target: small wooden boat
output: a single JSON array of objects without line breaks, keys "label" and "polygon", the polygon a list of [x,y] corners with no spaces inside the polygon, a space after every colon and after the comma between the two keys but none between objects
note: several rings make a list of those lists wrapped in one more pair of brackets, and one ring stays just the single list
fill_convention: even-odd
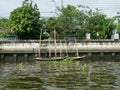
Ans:
[{"label": "small wooden boat", "polygon": [[[51,58],[42,58],[41,55],[41,36],[40,34],[39,47],[39,57],[35,58],[34,59],[38,61],[55,61],[56,60],[57,61],[65,59],[64,58],[63,56],[62,58],[60,53],[60,56],[60,57],[57,57],[57,53],[56,44],[56,32],[54,28],[54,37],[55,51],[55,57],[51,57],[51,51],[49,46],[49,57]],[[50,37],[49,39],[49,43],[48,43],[50,47]],[[41,33],[42,35],[42,31],[41,29]],[[61,52],[61,50],[59,51]]]},{"label": "small wooden boat", "polygon": [[86,57],[84,56],[79,56],[77,57],[58,57],[46,58],[39,58],[41,57],[34,58],[35,60],[40,61],[58,61],[66,59],[73,60],[82,60],[82,59]]},{"label": "small wooden boat", "polygon": [[84,56],[80,56],[74,57],[70,57],[70,60],[83,60],[81,59],[85,58],[85,54]]},{"label": "small wooden boat", "polygon": [[[42,58],[41,55],[41,36],[40,34],[39,47],[39,57],[34,58],[35,60],[40,61],[58,61],[66,59],[73,60],[80,60],[84,58],[86,56],[79,56],[78,52],[78,48],[76,47],[76,55],[78,56],[74,57],[68,57],[68,49],[67,44],[67,42],[66,45],[66,54],[67,56],[63,57],[62,58],[61,52],[61,48],[60,51],[60,57],[57,57],[57,51],[56,47],[57,49],[56,42],[56,32],[54,28],[54,37],[55,51],[55,56],[53,57],[51,57],[51,51],[49,46],[49,58]],[[49,43],[48,43],[50,47],[50,38],[49,40]],[[75,45],[77,46],[76,43],[76,38],[75,41]],[[42,35],[42,31],[41,29],[41,33]],[[66,42],[66,40],[64,41]]]},{"label": "small wooden boat", "polygon": [[42,58],[36,57],[38,58],[34,58],[35,60],[40,61],[59,61],[65,59],[62,57],[58,57],[46,58]]}]

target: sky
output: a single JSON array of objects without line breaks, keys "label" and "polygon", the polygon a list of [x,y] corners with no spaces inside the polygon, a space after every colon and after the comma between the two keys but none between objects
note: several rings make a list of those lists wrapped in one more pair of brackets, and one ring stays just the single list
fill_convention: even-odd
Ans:
[{"label": "sky", "polygon": [[[68,3],[69,4],[76,6],[81,4],[87,6],[88,6],[94,10],[95,8],[99,8],[101,11],[101,12],[105,13],[108,17],[112,17],[116,15],[117,12],[120,12],[120,0],[63,0],[63,4],[65,7]],[[23,0],[0,0],[0,17],[4,17],[8,18],[10,14],[10,12],[11,12],[18,7],[22,6],[22,4]],[[32,0],[34,4],[35,3],[37,4],[40,11],[42,17],[48,17],[55,16],[55,13],[51,13],[49,12],[54,12],[55,10],[55,4],[51,1],[53,0]],[[61,0],[55,0],[57,5],[61,5]]]}]

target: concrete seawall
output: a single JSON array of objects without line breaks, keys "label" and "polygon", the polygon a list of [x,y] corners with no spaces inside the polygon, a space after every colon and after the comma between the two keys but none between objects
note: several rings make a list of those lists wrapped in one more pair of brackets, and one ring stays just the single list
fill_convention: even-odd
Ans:
[{"label": "concrete seawall", "polygon": [[[120,55],[120,40],[83,40],[77,41],[77,43],[70,41],[66,41],[68,42],[60,40],[56,41],[57,42],[56,45],[55,45],[53,40],[49,41],[47,40],[43,40],[41,41],[41,45],[40,47],[39,40],[21,40],[11,41],[7,40],[9,41],[0,41],[0,59],[2,59],[5,57],[3,56],[9,55],[11,56],[12,55],[15,59],[19,56],[17,55],[22,55],[27,58],[28,58],[29,55],[37,56],[39,52],[39,48],[40,49],[41,55],[45,56],[45,57],[49,56],[49,53],[54,56],[55,51],[57,53],[58,57],[62,52],[63,57],[66,53],[73,55],[73,54],[75,55],[77,51],[80,55],[84,54],[87,54],[89,56],[93,55],[91,54],[99,53],[100,56],[105,56],[103,55],[108,53],[113,56],[114,56],[118,54]],[[55,50],[56,47],[56,51]]]},{"label": "concrete seawall", "polygon": [[[76,52],[77,49],[80,52],[120,52],[120,42],[118,39],[117,41],[113,40],[88,40],[90,41],[86,40],[80,40],[82,41],[77,41],[77,43],[73,42],[70,42],[70,41],[66,43],[63,40],[62,42],[58,41],[57,42],[56,47],[56,51],[59,52],[60,52],[60,49],[63,53],[64,52],[67,50],[69,52]],[[40,47],[39,43],[39,39],[38,41],[36,40],[30,40],[24,41],[26,40],[21,41],[23,40],[19,40],[17,41],[0,41],[0,51],[1,55],[3,52],[3,54],[8,53],[38,53],[40,48],[41,48],[41,52],[49,52],[49,50],[52,52],[54,52],[55,48],[55,45],[53,41],[52,42],[51,40],[49,45],[49,41],[43,40],[45,41],[40,41],[42,42]]]}]

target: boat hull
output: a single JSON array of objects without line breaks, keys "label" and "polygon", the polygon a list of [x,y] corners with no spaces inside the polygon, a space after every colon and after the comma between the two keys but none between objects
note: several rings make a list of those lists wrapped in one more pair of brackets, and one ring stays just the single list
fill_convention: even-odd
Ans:
[{"label": "boat hull", "polygon": [[86,57],[84,56],[79,56],[77,57],[59,57],[47,58],[39,58],[41,57],[34,58],[35,60],[40,61],[58,61],[66,59],[73,60],[80,60]]},{"label": "boat hull", "polygon": [[35,60],[40,61],[57,61],[65,59],[62,57],[58,57],[54,58],[56,57],[50,58],[41,58],[37,57],[36,59],[35,57]]}]

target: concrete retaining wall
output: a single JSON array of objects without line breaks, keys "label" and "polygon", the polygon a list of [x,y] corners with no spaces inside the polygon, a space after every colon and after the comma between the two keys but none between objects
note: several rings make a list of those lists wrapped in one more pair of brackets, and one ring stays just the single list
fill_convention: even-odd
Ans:
[{"label": "concrete retaining wall", "polygon": [[[56,46],[57,57],[58,55],[59,57],[61,53],[63,57],[64,55],[65,57],[66,53],[67,51],[69,55],[75,55],[77,51],[78,53],[79,51],[79,55],[88,55],[86,56],[90,57],[95,54],[99,55],[101,57],[108,55],[108,54],[115,58],[116,57],[120,56],[120,40],[80,40],[76,43],[73,41],[66,41],[68,42],[61,40],[55,42],[57,42],[56,45],[54,43],[54,41],[53,40],[49,41],[47,40],[41,41],[41,50],[40,47],[39,40],[21,40],[11,41],[7,40],[9,41],[0,41],[0,60],[7,60],[12,57],[12,59],[17,60],[21,58],[21,56],[25,58],[26,60],[29,59],[33,59],[34,57],[38,56],[39,50],[40,48],[41,55],[45,57],[48,57],[49,55],[49,51],[51,54],[51,56],[54,56],[55,51],[55,47]],[[32,55],[32,58],[31,57]]]},{"label": "concrete retaining wall", "polygon": [[[64,41],[57,41],[56,47],[56,51],[59,52],[60,52],[60,49],[63,53],[64,52],[67,50],[69,52],[76,52],[77,49],[80,52],[120,52],[120,42],[118,39],[117,41],[113,40],[80,40],[82,41],[77,41],[77,43],[69,41],[67,41],[67,43]],[[41,48],[41,52],[50,52],[48,51],[54,52],[55,50],[55,45],[53,40],[50,41],[50,43],[46,40],[42,41],[41,45],[40,47],[39,40],[18,40],[16,41],[0,41],[0,53],[38,53],[40,48]]]}]

